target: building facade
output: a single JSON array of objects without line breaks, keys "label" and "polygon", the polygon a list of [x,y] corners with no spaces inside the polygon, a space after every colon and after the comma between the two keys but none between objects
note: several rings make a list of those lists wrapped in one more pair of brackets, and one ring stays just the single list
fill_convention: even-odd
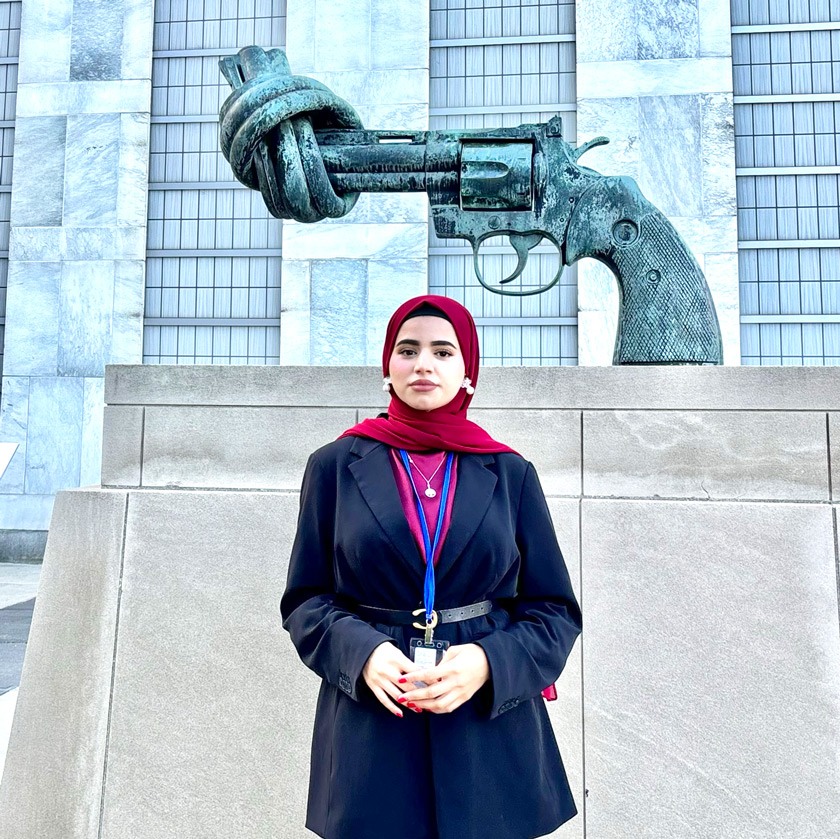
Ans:
[{"label": "building facade", "polygon": [[[33,558],[42,550],[56,491],[99,482],[104,366],[109,363],[187,364],[377,365],[386,316],[404,298],[428,290],[459,298],[477,315],[485,363],[496,365],[608,365],[618,313],[614,278],[591,259],[566,269],[559,284],[542,296],[505,298],[482,291],[474,277],[470,249],[434,237],[424,195],[364,195],[346,218],[310,226],[270,218],[259,196],[236,183],[218,149],[217,116],[228,91],[217,60],[248,44],[286,47],[293,72],[318,78],[354,105],[366,126],[410,131],[511,126],[562,115],[565,138],[574,145],[605,134],[612,143],[588,152],[582,163],[603,173],[629,175],[677,227],[705,271],[721,320],[726,364],[837,364],[840,351],[840,0],[224,0],[57,0],[0,2],[0,301],[2,368],[0,439],[18,446],[0,481],[0,558]],[[546,281],[559,267],[552,247],[537,247],[526,282]],[[504,243],[492,241],[481,261],[487,275],[499,274],[513,263]]]}]

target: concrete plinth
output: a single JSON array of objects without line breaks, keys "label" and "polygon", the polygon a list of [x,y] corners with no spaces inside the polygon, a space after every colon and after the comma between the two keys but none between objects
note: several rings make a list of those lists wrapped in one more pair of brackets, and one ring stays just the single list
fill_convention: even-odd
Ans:
[{"label": "concrete plinth", "polygon": [[[562,839],[610,839],[712,836],[727,839],[825,839],[840,836],[840,635],[838,631],[836,504],[840,370],[749,368],[513,368],[482,371],[474,416],[537,465],[584,614],[584,633],[559,683],[560,700],[549,708],[581,815],[553,834]],[[0,835],[24,839],[295,839],[302,837],[310,734],[317,679],[302,666],[280,626],[278,605],[294,530],[304,453],[336,436],[343,427],[384,407],[375,368],[137,367],[108,368],[103,475],[109,486],[60,493],[56,504],[0,796]]]}]

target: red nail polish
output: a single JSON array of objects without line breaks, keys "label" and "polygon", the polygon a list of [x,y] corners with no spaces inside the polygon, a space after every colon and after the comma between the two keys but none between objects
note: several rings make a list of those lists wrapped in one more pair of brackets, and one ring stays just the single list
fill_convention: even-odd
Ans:
[{"label": "red nail polish", "polygon": [[399,712],[395,712],[395,713],[399,718],[403,718],[403,713]]},{"label": "red nail polish", "polygon": [[409,702],[407,706],[408,707],[413,710],[417,710],[417,706],[413,703],[411,703]]},{"label": "red nail polish", "polygon": [[403,684],[407,682],[407,678],[403,677],[398,680],[398,683]]},{"label": "red nail polish", "polygon": [[397,700],[398,703],[402,703],[406,701],[404,697],[398,697]]}]

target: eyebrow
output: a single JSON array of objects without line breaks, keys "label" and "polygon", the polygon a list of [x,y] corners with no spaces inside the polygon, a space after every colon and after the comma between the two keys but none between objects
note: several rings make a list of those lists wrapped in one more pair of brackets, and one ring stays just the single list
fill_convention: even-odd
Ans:
[{"label": "eyebrow", "polygon": [[[444,340],[430,341],[431,346],[446,346],[455,349],[455,345],[448,341]],[[397,342],[397,346],[405,344],[420,347],[420,341],[405,338]]]}]

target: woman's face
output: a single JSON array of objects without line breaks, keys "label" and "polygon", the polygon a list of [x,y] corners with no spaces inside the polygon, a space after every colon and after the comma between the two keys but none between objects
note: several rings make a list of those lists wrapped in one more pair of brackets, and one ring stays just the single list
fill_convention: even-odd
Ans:
[{"label": "woman's face", "polygon": [[454,328],[448,320],[434,316],[418,316],[405,321],[401,327],[390,359],[389,374],[393,390],[404,403],[417,410],[429,411],[446,405],[457,395],[465,375],[465,363]]}]

